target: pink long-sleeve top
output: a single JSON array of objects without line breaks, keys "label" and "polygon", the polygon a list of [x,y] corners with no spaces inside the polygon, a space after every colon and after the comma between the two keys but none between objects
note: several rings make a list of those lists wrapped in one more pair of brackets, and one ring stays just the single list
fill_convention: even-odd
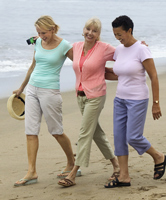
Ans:
[{"label": "pink long-sleeve top", "polygon": [[113,61],[113,57],[115,50],[116,49],[109,44],[99,41],[98,40],[95,46],[90,53],[84,62],[82,68],[82,72],[80,69],[80,64],[79,66],[81,56],[83,50],[84,42],[78,42],[73,44],[73,55],[74,53],[73,60],[73,68],[75,72],[76,76],[76,83],[75,87],[77,92],[81,82],[81,84],[83,89],[88,99],[95,98],[100,96],[104,96],[106,93],[105,71],[105,67],[106,61]]}]

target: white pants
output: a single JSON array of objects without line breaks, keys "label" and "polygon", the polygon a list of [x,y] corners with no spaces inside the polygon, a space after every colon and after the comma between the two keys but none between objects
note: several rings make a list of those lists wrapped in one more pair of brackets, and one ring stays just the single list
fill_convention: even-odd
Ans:
[{"label": "white pants", "polygon": [[62,98],[60,93],[59,90],[51,89],[47,89],[31,86],[33,85],[28,84],[27,91],[26,90],[25,109],[25,133],[28,135],[38,135],[40,130],[41,119],[42,115],[43,114],[47,124],[49,133],[53,135],[57,134],[59,135],[63,134],[62,117]]}]

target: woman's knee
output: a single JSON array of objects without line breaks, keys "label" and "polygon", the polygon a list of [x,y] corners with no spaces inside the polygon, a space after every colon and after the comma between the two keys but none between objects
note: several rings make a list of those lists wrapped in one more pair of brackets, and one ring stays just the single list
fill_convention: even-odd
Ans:
[{"label": "woman's knee", "polygon": [[133,138],[128,138],[127,141],[129,145],[133,147],[137,144],[139,143],[139,139]]},{"label": "woman's knee", "polygon": [[57,141],[59,138],[63,138],[64,136],[64,134],[58,135],[59,134],[56,134],[52,135]]}]

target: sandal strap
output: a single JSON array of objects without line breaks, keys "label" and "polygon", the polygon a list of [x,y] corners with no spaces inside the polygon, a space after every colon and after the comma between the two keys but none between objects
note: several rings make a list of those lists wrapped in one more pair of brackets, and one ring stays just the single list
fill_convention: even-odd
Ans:
[{"label": "sandal strap", "polygon": [[157,175],[163,174],[163,170],[161,171],[156,171],[155,170],[154,175],[159,174]]},{"label": "sandal strap", "polygon": [[114,172],[111,176],[111,178],[116,177],[114,178],[118,178],[120,174],[120,172]]},{"label": "sandal strap", "polygon": [[70,179],[64,178],[64,181],[68,184],[73,184],[73,183]]},{"label": "sandal strap", "polygon": [[119,176],[120,174],[120,172],[115,172],[114,171],[113,176]]},{"label": "sandal strap", "polygon": [[108,183],[109,188],[111,186],[116,186],[118,184],[119,180],[112,180],[112,181]]},{"label": "sandal strap", "polygon": [[163,166],[156,168],[155,166],[154,171],[158,171],[160,169],[164,169],[164,166]]},{"label": "sandal strap", "polygon": [[[155,164],[154,167],[154,179],[159,179],[163,176],[165,172],[166,162],[166,156],[165,154],[164,162],[163,162],[159,164]],[[158,175],[156,178],[155,175]]]},{"label": "sandal strap", "polygon": [[165,162],[163,162],[159,164],[155,164],[155,167],[157,167],[165,164]]},{"label": "sandal strap", "polygon": [[[113,185],[114,186],[118,185],[119,181],[117,178],[116,179],[112,181]],[[111,182],[110,181],[110,183],[111,183]]]}]

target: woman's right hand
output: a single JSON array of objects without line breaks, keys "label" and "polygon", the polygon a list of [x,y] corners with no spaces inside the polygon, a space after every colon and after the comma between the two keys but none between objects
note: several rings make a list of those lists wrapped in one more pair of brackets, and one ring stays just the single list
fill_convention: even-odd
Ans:
[{"label": "woman's right hand", "polygon": [[35,43],[31,43],[32,45],[36,44],[36,40],[40,37],[38,36],[34,36],[30,38],[33,38],[34,42]]},{"label": "woman's right hand", "polygon": [[33,43],[33,46],[36,42],[36,41],[39,37],[40,36],[34,36],[33,38],[35,41],[35,43]]},{"label": "woman's right hand", "polygon": [[13,91],[13,94],[16,94],[16,98],[17,96],[18,98],[23,91],[20,87],[18,90]]}]

